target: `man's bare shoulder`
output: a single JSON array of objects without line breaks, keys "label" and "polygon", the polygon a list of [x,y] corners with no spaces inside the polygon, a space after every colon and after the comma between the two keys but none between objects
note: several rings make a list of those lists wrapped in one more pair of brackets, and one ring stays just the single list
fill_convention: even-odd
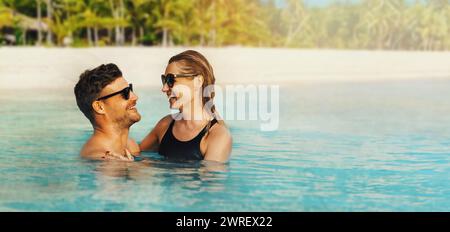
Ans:
[{"label": "man's bare shoulder", "polygon": [[87,159],[104,159],[101,157],[104,157],[107,151],[105,148],[97,138],[92,137],[85,143],[80,152],[80,156]]},{"label": "man's bare shoulder", "polygon": [[130,138],[128,138],[127,145],[128,150],[134,155],[136,155],[134,156],[140,155],[140,150],[139,146],[134,139]]},{"label": "man's bare shoulder", "polygon": [[129,161],[133,161],[134,159],[133,155],[132,154],[129,150],[124,150],[125,154],[115,153],[107,149],[107,144],[105,144],[105,142],[100,139],[96,138],[93,135],[86,143],[81,150],[80,155],[82,158],[92,160],[114,160]]},{"label": "man's bare shoulder", "polygon": [[81,157],[88,159],[104,159],[104,158],[108,151],[108,144],[101,138],[94,135],[86,141],[80,152]]}]

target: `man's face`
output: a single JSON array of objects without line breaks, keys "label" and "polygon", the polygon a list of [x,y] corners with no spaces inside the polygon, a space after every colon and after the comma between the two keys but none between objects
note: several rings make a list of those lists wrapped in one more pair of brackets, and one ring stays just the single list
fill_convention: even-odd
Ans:
[{"label": "man's face", "polygon": [[[106,114],[105,115],[108,119],[116,124],[121,127],[129,127],[140,120],[141,116],[137,110],[136,105],[138,98],[134,92],[130,91],[129,98],[127,101],[122,94],[118,94],[107,99],[101,100],[104,104]],[[121,76],[114,81],[103,89],[99,95],[100,97],[108,95],[122,90],[129,87],[129,83]]]}]

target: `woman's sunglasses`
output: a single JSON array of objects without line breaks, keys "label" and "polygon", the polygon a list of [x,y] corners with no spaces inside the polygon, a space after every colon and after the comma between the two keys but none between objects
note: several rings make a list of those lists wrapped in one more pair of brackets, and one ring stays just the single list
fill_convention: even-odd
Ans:
[{"label": "woman's sunglasses", "polygon": [[128,100],[130,96],[130,91],[133,91],[133,87],[132,84],[129,84],[129,86],[117,92],[115,92],[111,94],[98,98],[97,101],[103,100],[114,96],[120,94],[122,94],[122,97],[126,100]]},{"label": "woman's sunglasses", "polygon": [[171,88],[174,86],[175,80],[177,78],[187,78],[192,79],[200,74],[172,74],[170,73],[166,75],[162,74],[161,77],[162,83],[163,85],[166,84]]}]

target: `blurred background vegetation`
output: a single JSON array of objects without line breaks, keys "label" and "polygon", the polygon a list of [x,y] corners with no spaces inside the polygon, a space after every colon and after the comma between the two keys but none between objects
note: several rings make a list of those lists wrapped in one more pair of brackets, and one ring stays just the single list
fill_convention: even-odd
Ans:
[{"label": "blurred background vegetation", "polygon": [[93,46],[134,46],[143,45],[166,46],[208,46],[212,47],[229,46],[315,48],[352,49],[421,50],[450,50],[450,0],[375,0],[331,1],[324,5],[310,5],[301,0],[0,0],[0,45],[28,45],[84,47]]}]

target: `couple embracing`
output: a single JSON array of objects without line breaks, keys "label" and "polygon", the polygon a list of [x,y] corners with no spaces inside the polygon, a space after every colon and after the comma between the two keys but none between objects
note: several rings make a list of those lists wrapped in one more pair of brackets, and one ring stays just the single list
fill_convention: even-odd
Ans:
[{"label": "couple embracing", "polygon": [[81,149],[81,157],[98,160],[117,160],[132,161],[143,151],[154,151],[169,159],[182,160],[204,160],[220,162],[227,162],[231,153],[232,139],[228,129],[215,110],[213,102],[214,94],[213,89],[215,79],[212,67],[203,55],[193,50],[188,50],[170,58],[164,74],[161,77],[163,94],[167,95],[170,108],[180,110],[175,114],[171,114],[162,118],[139,144],[129,137],[129,130],[132,125],[140,120],[141,116],[136,107],[138,97],[133,91],[133,85],[124,78],[119,68],[114,64],[101,65],[95,69],[84,71],[74,89],[77,105],[82,112],[90,121],[94,129],[93,134]]}]

